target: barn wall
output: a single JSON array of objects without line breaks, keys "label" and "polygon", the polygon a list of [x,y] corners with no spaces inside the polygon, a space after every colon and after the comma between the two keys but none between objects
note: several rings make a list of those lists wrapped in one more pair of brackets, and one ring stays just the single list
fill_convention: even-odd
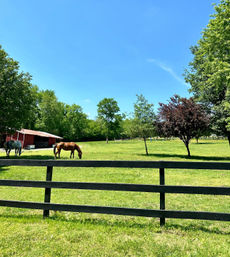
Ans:
[{"label": "barn wall", "polygon": [[56,139],[54,138],[49,138],[49,146],[52,147],[52,145],[56,143]]},{"label": "barn wall", "polygon": [[25,135],[24,142],[24,146],[23,143],[23,139],[24,135],[20,133],[19,132],[19,136],[17,132],[15,134],[11,136],[9,135],[6,136],[6,141],[13,140],[17,140],[21,141],[22,147],[23,148],[27,146],[28,145],[33,145],[34,143],[34,136],[32,135]]},{"label": "barn wall", "polygon": [[34,145],[34,135],[25,135],[25,137],[24,146],[22,147],[26,147],[28,145]]}]

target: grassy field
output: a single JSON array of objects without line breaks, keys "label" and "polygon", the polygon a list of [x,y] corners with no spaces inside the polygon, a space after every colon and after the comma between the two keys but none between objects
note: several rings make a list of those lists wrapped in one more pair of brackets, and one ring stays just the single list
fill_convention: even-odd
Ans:
[{"label": "grassy field", "polygon": [[[230,248],[230,222],[167,219],[165,228],[159,227],[159,219],[150,218],[79,213],[57,212],[51,212],[51,218],[43,219],[41,210],[31,210],[0,207],[0,256],[151,256],[229,256]],[[230,161],[230,148],[227,141],[221,140],[204,140],[199,143],[191,142],[190,148],[192,157],[187,159],[185,146],[178,139],[169,141],[156,141],[148,142],[149,156],[145,155],[144,145],[143,141],[112,141],[107,144],[103,142],[80,142],[83,153],[83,159],[88,160],[167,160],[190,161]],[[53,189],[51,202],[56,203],[115,206],[154,209],[159,209],[159,194],[149,193],[120,192]],[[69,181],[159,184],[158,169],[83,168],[54,168],[53,181]],[[166,209],[175,210],[186,210],[230,212],[230,198],[226,196],[214,196],[166,194]],[[229,171],[189,170],[166,170],[166,185],[173,185],[230,186],[230,176]],[[32,167],[0,167],[0,179],[44,180],[46,175],[46,168]],[[0,199],[44,202],[44,189],[20,188],[14,188],[0,187]],[[34,150],[23,152],[20,158],[31,159],[53,159],[52,150]],[[62,151],[60,159],[69,159],[70,153]],[[0,158],[5,159],[5,153],[0,151]],[[12,152],[10,158],[15,158]]]}]

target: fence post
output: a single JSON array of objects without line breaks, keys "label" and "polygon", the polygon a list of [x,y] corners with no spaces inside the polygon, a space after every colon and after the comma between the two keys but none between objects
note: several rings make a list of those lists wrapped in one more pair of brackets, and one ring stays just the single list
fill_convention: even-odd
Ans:
[{"label": "fence post", "polygon": [[[44,202],[49,203],[50,203],[51,197],[51,188],[45,188],[45,195]],[[53,166],[47,166],[46,181],[52,181],[52,178]],[[44,210],[43,213],[43,218],[48,217],[49,217],[49,210]]]},{"label": "fence post", "polygon": [[[160,181],[160,185],[165,185],[165,172],[164,168],[160,168],[159,171]],[[160,193],[160,210],[165,210],[165,193]],[[165,218],[161,217],[163,218],[160,218],[160,226],[166,225],[165,224]]]}]

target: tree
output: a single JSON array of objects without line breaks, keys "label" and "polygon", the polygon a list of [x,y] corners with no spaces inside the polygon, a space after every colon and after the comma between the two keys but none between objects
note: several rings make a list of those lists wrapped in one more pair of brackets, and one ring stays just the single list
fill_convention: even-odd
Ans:
[{"label": "tree", "polygon": [[119,113],[120,109],[118,106],[117,101],[112,98],[105,98],[99,102],[97,106],[98,108],[97,110],[98,114],[98,118],[102,120],[105,127],[105,131],[106,141],[108,143],[109,136],[115,136],[117,132],[120,128],[121,115],[117,113]]},{"label": "tree", "polygon": [[154,105],[149,103],[142,94],[141,95],[137,95],[137,99],[134,105],[134,130],[139,136],[143,138],[145,146],[146,154],[147,156],[148,154],[148,150],[147,145],[146,138],[153,135],[154,133],[154,125],[156,118],[156,116],[153,109]]},{"label": "tree", "polygon": [[173,136],[174,137],[178,137],[182,140],[186,147],[189,158],[190,156],[189,143],[192,138],[196,137],[197,133],[205,132],[208,128],[209,124],[209,120],[207,115],[203,108],[200,104],[195,103],[193,99],[191,98],[188,99],[179,97],[180,96],[176,95],[170,99],[171,101],[167,104],[160,103],[157,126],[159,134],[169,137]]},{"label": "tree", "polygon": [[88,125],[87,115],[83,113],[83,111],[81,107],[78,105],[75,104],[71,105],[65,105],[65,116],[64,121],[65,131],[63,135],[64,138],[67,139],[74,141],[82,139],[86,134],[86,129]]},{"label": "tree", "polygon": [[44,131],[58,135],[60,135],[60,132],[62,125],[64,117],[64,104],[58,101],[54,91],[50,90],[41,90],[39,94],[40,99],[39,100],[39,117],[36,124],[36,128]]},{"label": "tree", "polygon": [[103,130],[102,129],[103,125],[101,120],[99,119],[95,120],[88,120],[87,124],[86,133],[86,139],[91,141],[94,140],[103,140],[104,138],[104,134],[105,134]]},{"label": "tree", "polygon": [[190,91],[193,92],[196,101],[201,102],[205,105],[211,116],[213,127],[217,133],[228,137],[229,144],[230,142],[230,63],[230,28],[229,24],[230,14],[230,0],[221,0],[219,5],[215,6],[215,12],[207,27],[204,29],[202,37],[195,46],[191,47],[191,51],[194,56],[193,61],[189,63],[189,70],[185,70],[185,78],[186,82],[190,83],[191,87]]},{"label": "tree", "polygon": [[138,136],[138,134],[136,130],[135,129],[135,122],[134,118],[124,118],[126,119],[122,120],[121,125],[122,129],[121,136],[123,138],[128,138],[130,139]]},{"label": "tree", "polygon": [[36,106],[36,87],[31,84],[31,77],[29,73],[19,72],[19,63],[13,59],[9,57],[7,53],[0,47],[0,135],[7,133],[14,133],[16,129],[20,129],[24,124],[29,123],[30,119],[33,115],[33,111],[35,110]]}]

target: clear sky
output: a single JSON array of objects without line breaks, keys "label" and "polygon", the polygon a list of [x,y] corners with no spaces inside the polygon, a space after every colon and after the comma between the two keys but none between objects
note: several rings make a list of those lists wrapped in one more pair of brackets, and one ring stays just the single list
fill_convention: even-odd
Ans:
[{"label": "clear sky", "polygon": [[208,23],[211,15],[214,11],[211,0],[105,0],[38,0],[0,0],[0,43],[5,51],[13,58],[19,62],[22,70],[30,73],[33,77],[33,83],[38,85],[39,89],[47,89],[54,90],[58,100],[68,104],[77,104],[83,107],[83,111],[92,119],[97,115],[97,103],[105,97],[114,98],[117,102],[122,112],[129,113],[133,111],[133,104],[136,100],[136,94],[143,94],[157,109],[159,102],[166,102],[172,95],[177,94],[185,97],[189,96],[188,90],[189,86],[185,83],[182,75],[192,57],[189,48],[201,38],[201,33]]}]

